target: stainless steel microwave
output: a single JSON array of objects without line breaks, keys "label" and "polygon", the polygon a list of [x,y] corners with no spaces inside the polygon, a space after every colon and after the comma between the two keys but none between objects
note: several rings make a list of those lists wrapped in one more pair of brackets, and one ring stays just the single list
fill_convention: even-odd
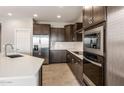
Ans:
[{"label": "stainless steel microwave", "polygon": [[101,55],[103,56],[104,52],[103,51],[104,45],[103,47],[104,43],[104,26],[99,26],[101,27],[98,27],[88,30],[84,32],[84,51],[85,51],[96,54]]}]

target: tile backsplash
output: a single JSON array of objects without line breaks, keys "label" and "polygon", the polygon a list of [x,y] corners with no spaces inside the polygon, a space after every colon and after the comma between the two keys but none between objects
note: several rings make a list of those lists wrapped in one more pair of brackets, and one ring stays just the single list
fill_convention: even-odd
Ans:
[{"label": "tile backsplash", "polygon": [[78,51],[83,51],[83,42],[52,42],[51,46],[51,50],[65,50]]}]

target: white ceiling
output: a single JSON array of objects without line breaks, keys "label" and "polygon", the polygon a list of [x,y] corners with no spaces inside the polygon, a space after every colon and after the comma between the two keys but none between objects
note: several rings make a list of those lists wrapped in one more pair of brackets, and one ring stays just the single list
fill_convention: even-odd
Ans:
[{"label": "white ceiling", "polygon": [[[29,17],[30,18],[32,17],[33,19],[33,14],[38,14],[38,18],[35,18],[38,20],[50,22],[74,22],[79,17],[81,13],[81,8],[83,7],[79,6],[61,6],[63,7],[55,6],[0,6],[0,18],[21,18],[21,17],[25,18]],[[59,19],[58,20],[56,16],[58,15],[59,13],[62,17]],[[10,11],[13,15],[11,17],[7,15]]]}]

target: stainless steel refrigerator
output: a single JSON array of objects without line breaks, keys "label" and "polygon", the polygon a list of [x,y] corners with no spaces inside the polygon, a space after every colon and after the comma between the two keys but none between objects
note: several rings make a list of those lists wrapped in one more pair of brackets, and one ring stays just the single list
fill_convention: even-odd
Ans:
[{"label": "stainless steel refrigerator", "polygon": [[44,58],[45,59],[44,64],[49,64],[49,35],[33,35],[33,56],[41,58]]}]

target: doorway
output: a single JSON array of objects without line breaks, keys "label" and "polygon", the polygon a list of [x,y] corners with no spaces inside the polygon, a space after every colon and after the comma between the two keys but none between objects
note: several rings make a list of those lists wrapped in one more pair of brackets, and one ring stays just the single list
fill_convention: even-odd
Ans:
[{"label": "doorway", "polygon": [[16,29],[15,37],[15,41],[16,51],[20,53],[31,55],[31,31],[33,30],[29,29]]}]

